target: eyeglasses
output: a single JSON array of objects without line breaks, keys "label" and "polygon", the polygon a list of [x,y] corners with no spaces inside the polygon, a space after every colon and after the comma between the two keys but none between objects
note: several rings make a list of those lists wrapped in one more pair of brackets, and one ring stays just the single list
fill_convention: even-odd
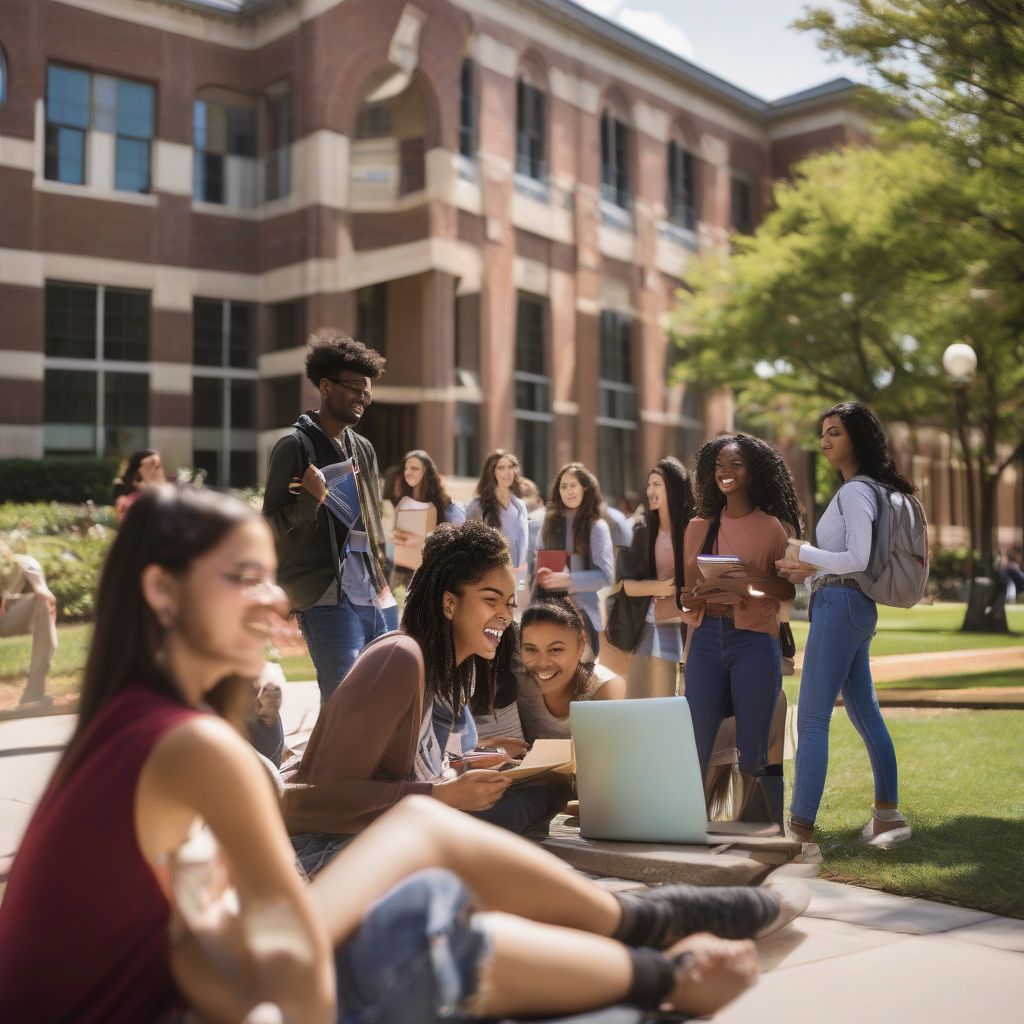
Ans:
[{"label": "eyeglasses", "polygon": [[366,404],[372,403],[372,393],[370,388],[366,388],[359,384],[335,378],[327,377],[327,379],[345,388],[354,395],[364,400]]}]

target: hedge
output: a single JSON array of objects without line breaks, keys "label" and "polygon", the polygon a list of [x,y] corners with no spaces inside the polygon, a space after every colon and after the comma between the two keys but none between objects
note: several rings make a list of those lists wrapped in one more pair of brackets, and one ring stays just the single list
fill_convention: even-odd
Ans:
[{"label": "hedge", "polygon": [[0,502],[19,502],[54,501],[68,503],[79,503],[89,501],[104,505],[111,502],[112,483],[119,466],[119,459],[110,457],[51,456],[40,459],[16,458],[0,459]]}]

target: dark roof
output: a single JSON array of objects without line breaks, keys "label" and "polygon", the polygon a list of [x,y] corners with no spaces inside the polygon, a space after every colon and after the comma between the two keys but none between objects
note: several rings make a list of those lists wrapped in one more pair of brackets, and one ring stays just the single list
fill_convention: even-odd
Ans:
[{"label": "dark roof", "polygon": [[[852,97],[861,87],[847,78],[841,77],[773,101],[763,99],[570,0],[518,0],[522,5],[532,7],[575,28],[583,28],[607,42],[644,59],[671,78],[679,78],[731,104],[745,113],[773,119],[794,113],[801,107],[815,106],[824,101]],[[284,0],[171,0],[181,5],[199,8],[228,15],[243,15],[284,2]]]}]

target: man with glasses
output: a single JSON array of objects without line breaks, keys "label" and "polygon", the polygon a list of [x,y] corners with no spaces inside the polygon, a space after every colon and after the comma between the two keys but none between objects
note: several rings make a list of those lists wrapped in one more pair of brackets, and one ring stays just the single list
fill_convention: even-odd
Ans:
[{"label": "man with glasses", "polygon": [[[371,442],[353,430],[372,401],[372,381],[384,374],[385,360],[378,352],[346,336],[316,336],[310,340],[306,360],[306,376],[319,390],[320,408],[300,415],[292,431],[276,443],[270,456],[263,510],[274,531],[279,562],[278,580],[288,594],[315,667],[322,700],[327,700],[368,642],[385,632],[397,628],[397,605],[388,587],[377,458]],[[323,468],[353,459],[359,507],[359,516],[349,527],[324,504],[329,492]]]}]

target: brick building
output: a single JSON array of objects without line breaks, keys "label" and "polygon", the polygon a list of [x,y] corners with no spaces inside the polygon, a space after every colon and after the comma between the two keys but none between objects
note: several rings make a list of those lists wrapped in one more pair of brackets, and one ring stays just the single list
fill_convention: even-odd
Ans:
[{"label": "brick building", "polygon": [[594,465],[611,496],[642,483],[644,469],[668,450],[688,459],[703,436],[732,423],[730,398],[666,385],[667,345],[662,322],[693,254],[759,222],[772,180],[809,152],[863,138],[850,83],[841,79],[770,104],[563,0],[88,0],[3,0],[0,23],[0,456],[79,452],[120,454],[149,443],[171,464],[202,466],[216,484],[259,483],[272,440],[315,398],[302,376],[303,340],[313,329],[338,328],[380,348],[390,363],[363,424],[386,465],[414,446],[428,449],[446,473],[475,476],[484,452],[497,445],[514,447],[539,482],[570,457]]}]

